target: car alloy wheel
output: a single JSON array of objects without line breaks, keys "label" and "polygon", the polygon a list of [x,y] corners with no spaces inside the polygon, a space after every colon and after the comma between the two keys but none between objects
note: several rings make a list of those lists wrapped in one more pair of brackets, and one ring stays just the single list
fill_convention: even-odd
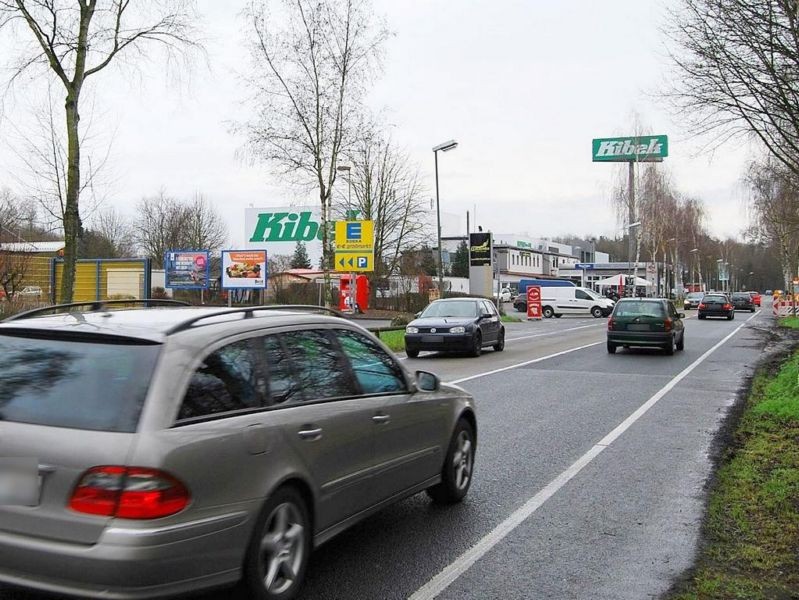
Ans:
[{"label": "car alloy wheel", "polygon": [[551,307],[547,306],[543,308],[542,314],[544,318],[550,318],[554,315],[554,311]]},{"label": "car alloy wheel", "polygon": [[499,333],[499,336],[497,342],[493,347],[495,351],[500,352],[504,350],[505,342],[505,334],[504,329]]},{"label": "car alloy wheel", "polygon": [[477,357],[481,356],[482,348],[482,334],[478,331],[474,335],[472,341],[472,347],[470,352],[472,356]]},{"label": "car alloy wheel", "polygon": [[445,459],[442,471],[442,481],[427,490],[428,495],[437,503],[451,504],[461,501],[466,495],[471,484],[474,465],[475,450],[474,431],[470,423],[464,419],[460,419],[457,424]]},{"label": "car alloy wheel", "polygon": [[261,600],[289,600],[297,595],[304,579],[311,547],[310,521],[304,500],[297,490],[292,487],[285,487],[280,489],[267,501],[255,529],[246,560],[244,582],[250,593],[249,597]]}]

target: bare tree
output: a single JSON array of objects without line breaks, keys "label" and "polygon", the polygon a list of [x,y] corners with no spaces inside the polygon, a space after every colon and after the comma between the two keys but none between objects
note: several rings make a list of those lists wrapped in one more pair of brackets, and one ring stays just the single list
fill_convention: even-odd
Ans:
[{"label": "bare tree", "polygon": [[784,284],[787,290],[794,276],[799,273],[797,269],[799,265],[799,177],[787,168],[773,161],[756,162],[751,165],[746,179],[751,195],[750,211],[753,225],[750,229],[750,235],[757,241],[763,241],[777,247],[783,274]]},{"label": "bare tree", "polygon": [[31,253],[22,251],[10,251],[0,250],[0,287],[4,293],[6,299],[12,299],[24,280],[31,262]]},{"label": "bare tree", "polygon": [[64,87],[67,147],[66,152],[66,187],[64,195],[63,224],[65,241],[64,268],[60,297],[66,302],[72,301],[78,240],[81,225],[80,208],[81,179],[80,132],[79,128],[81,97],[85,82],[117,60],[119,56],[142,52],[147,44],[156,43],[171,54],[196,45],[193,27],[192,4],[186,0],[173,0],[168,3],[152,2],[136,3],[131,10],[129,0],[0,0],[0,29],[21,25],[29,30],[33,38],[32,44],[22,52],[17,75],[31,68],[44,67]]},{"label": "bare tree", "polygon": [[134,225],[133,238],[144,254],[152,259],[156,268],[163,268],[163,260],[167,250],[190,249],[217,251],[227,242],[227,231],[223,220],[206,199],[199,195],[189,202],[183,202],[167,196],[162,190],[158,196],[142,199],[137,206],[137,218]]},{"label": "bare tree", "polygon": [[398,273],[401,259],[405,251],[419,246],[431,232],[429,220],[425,218],[424,188],[421,183],[418,169],[410,163],[408,156],[397,148],[392,142],[378,134],[374,133],[359,140],[350,156],[353,166],[350,175],[352,179],[353,203],[361,218],[374,221],[374,242],[375,270],[371,275],[372,279],[379,279]]},{"label": "bare tree", "polygon": [[93,228],[111,242],[118,257],[132,257],[135,253],[135,247],[133,225],[131,221],[125,219],[118,211],[113,208],[108,208],[98,213],[92,222]]},{"label": "bare tree", "polygon": [[9,236],[13,237],[19,235],[19,228],[23,218],[19,205],[10,190],[3,188],[0,192],[0,240],[6,239]]},{"label": "bare tree", "polygon": [[[322,211],[323,247],[322,262],[325,272],[325,299],[330,297],[331,240],[328,224],[331,196],[336,179],[338,159],[357,137],[362,113],[362,98],[377,67],[381,47],[387,33],[372,15],[370,0],[288,0],[278,1],[259,0],[252,3],[246,14],[253,40],[250,45],[254,72],[249,78],[258,114],[256,118],[243,126],[247,136],[247,145],[254,158],[272,164],[283,176],[316,189]],[[272,15],[281,9],[282,25]]]},{"label": "bare tree", "polygon": [[686,119],[696,133],[713,134],[719,143],[739,133],[749,133],[760,139],[779,162],[795,173],[799,173],[799,19],[799,6],[795,0],[683,0],[673,13],[668,33],[677,46],[671,57],[677,67],[672,94],[682,119]]}]

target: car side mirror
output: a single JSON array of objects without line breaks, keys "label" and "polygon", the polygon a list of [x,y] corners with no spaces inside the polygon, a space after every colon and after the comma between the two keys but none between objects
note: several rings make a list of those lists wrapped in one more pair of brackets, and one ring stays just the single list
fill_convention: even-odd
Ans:
[{"label": "car side mirror", "polygon": [[678,313],[679,318],[681,319],[685,319],[685,317],[686,317],[684,313]]},{"label": "car side mirror", "polygon": [[479,316],[483,319],[487,318],[491,318],[492,316],[492,314],[488,312],[484,312]]},{"label": "car side mirror", "polygon": [[415,314],[415,318],[419,318],[421,315],[421,311],[420,311],[416,313]]},{"label": "car side mirror", "polygon": [[417,388],[421,391],[432,392],[440,390],[440,380],[438,376],[432,373],[424,371],[416,371],[416,378]]}]

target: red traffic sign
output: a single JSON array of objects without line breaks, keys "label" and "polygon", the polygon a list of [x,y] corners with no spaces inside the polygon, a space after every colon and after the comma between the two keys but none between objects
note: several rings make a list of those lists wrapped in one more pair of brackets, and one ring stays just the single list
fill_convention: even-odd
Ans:
[{"label": "red traffic sign", "polygon": [[528,286],[526,293],[527,303],[527,315],[528,319],[542,319],[541,290],[540,286]]}]

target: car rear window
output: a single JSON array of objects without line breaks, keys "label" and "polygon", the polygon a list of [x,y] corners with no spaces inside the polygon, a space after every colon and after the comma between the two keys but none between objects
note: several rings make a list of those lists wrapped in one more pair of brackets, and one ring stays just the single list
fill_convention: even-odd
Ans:
[{"label": "car rear window", "polygon": [[728,299],[724,296],[705,296],[703,300],[706,303],[726,303]]},{"label": "car rear window", "polygon": [[749,293],[736,293],[731,296],[735,299],[743,299],[747,300],[751,299],[751,297]]},{"label": "car rear window", "polygon": [[664,317],[665,315],[663,304],[660,302],[634,301],[623,301],[616,304],[615,316],[619,317],[636,316],[643,316]]},{"label": "car rear window", "polygon": [[46,339],[5,334],[0,336],[0,420],[41,425],[99,431],[120,432],[131,432],[135,431],[161,345],[120,338],[83,337],[76,339]]}]

